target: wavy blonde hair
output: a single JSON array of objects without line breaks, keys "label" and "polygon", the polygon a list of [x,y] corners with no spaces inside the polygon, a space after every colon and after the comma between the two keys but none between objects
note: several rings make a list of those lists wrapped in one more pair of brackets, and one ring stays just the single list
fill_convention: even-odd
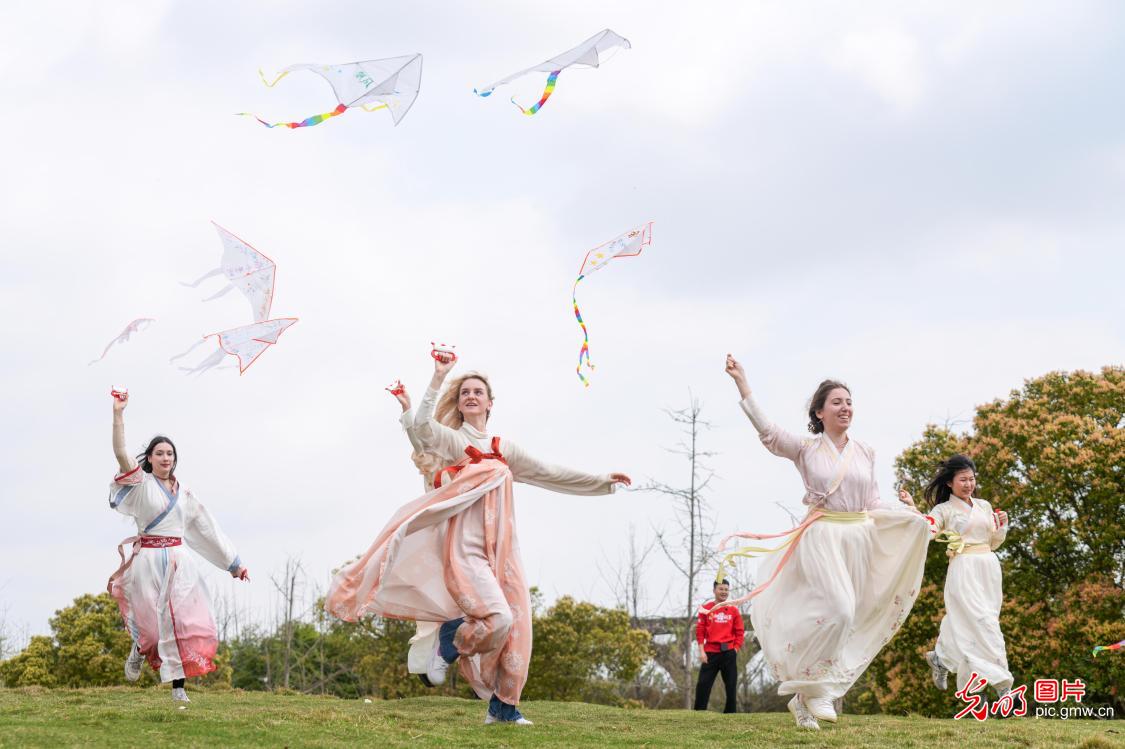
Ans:
[{"label": "wavy blonde hair", "polygon": [[[440,396],[435,409],[435,418],[439,423],[454,429],[460,429],[465,420],[457,408],[461,389],[467,379],[477,379],[484,383],[490,401],[495,400],[490,383],[486,375],[475,371],[469,371],[452,380]],[[486,416],[486,420],[490,415],[490,411]]]}]

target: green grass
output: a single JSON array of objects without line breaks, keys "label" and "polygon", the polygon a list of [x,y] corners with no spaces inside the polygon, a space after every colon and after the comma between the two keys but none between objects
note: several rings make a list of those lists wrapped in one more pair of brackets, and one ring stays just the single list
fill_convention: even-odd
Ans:
[{"label": "green grass", "polygon": [[629,710],[575,703],[527,702],[520,707],[536,726],[483,725],[484,702],[434,697],[382,702],[235,691],[191,691],[193,702],[183,711],[172,706],[168,690],[118,687],[80,690],[0,689],[0,746],[211,747],[302,747],[355,745],[369,747],[743,747],[917,747],[921,749],[994,749],[998,747],[1085,747],[1091,749],[1125,746],[1125,723],[1118,721],[1016,719],[1012,720],[960,721],[905,717],[843,715],[838,725],[825,725],[820,732],[797,731],[788,713],[723,715],[712,712]]}]

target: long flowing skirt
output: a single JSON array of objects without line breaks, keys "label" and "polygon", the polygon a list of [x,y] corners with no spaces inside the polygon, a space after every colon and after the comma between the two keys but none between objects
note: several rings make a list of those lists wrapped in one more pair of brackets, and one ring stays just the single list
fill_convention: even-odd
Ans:
[{"label": "long flowing skirt", "polygon": [[201,676],[215,669],[213,661],[218,647],[217,632],[210,608],[210,597],[193,556],[184,546],[162,548],[141,548],[122,577],[111,586],[110,592],[117,602],[126,627],[140,651],[163,683],[182,678]]},{"label": "long flowing skirt", "polygon": [[957,690],[964,688],[974,672],[987,680],[988,684],[1000,691],[1011,688],[1013,677],[1008,669],[1005,641],[999,625],[999,618],[1002,602],[1002,575],[999,561],[993,552],[981,554],[968,553],[956,555],[949,565],[944,593],[946,613],[942,620],[935,652],[948,671],[957,673]]},{"label": "long flowing skirt", "polygon": [[[366,553],[344,567],[333,579],[326,601],[328,612],[350,622],[369,614],[434,623],[465,617],[454,640],[460,654],[460,671],[481,699],[495,695],[508,704],[517,704],[526,681],[532,645],[530,596],[522,568],[515,531],[511,473],[507,466],[494,460],[466,466],[452,482],[428,493],[399,509]],[[437,631],[423,626],[411,653],[411,671],[421,670]]]},{"label": "long flowing skirt", "polygon": [[[774,582],[752,601],[751,621],[771,674],[779,683],[778,693],[833,698],[842,697],[906,619],[918,594],[924,568],[929,528],[921,516],[901,511],[872,510],[863,523],[837,523],[821,520],[811,524]],[[766,581],[773,573],[785,552],[780,550],[763,558],[758,577]]]}]

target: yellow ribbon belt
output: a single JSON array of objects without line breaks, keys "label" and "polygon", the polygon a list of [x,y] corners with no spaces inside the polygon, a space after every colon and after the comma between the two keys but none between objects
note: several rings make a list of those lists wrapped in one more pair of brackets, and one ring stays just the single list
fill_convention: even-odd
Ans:
[{"label": "yellow ribbon belt", "polygon": [[[780,544],[774,547],[743,546],[723,556],[720,562],[716,580],[723,580],[726,576],[726,572],[731,562],[737,558],[755,558],[759,555],[776,552],[786,548],[799,539],[809,524],[807,520],[800,525],[785,534],[785,540]],[[813,521],[823,521],[842,524],[858,524],[866,522],[868,515],[867,511],[853,512],[817,510],[813,512],[819,515]]]},{"label": "yellow ribbon belt", "polygon": [[943,530],[935,536],[934,541],[947,544],[947,554],[952,558],[963,553],[986,553],[992,550],[988,543],[966,543],[960,533],[950,530]]}]

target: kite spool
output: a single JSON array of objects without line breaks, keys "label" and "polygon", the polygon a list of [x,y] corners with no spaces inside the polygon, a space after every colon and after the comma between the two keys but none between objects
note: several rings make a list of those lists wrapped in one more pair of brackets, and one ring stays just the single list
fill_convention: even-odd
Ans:
[{"label": "kite spool", "polygon": [[450,357],[450,361],[455,362],[458,358],[454,350],[455,346],[442,343],[438,344],[431,341],[432,348],[431,357],[437,361],[441,361],[443,356],[447,356]]},{"label": "kite spool", "polygon": [[111,389],[111,396],[120,401],[125,401],[128,396],[128,391],[126,386],[120,385],[113,385]]}]

